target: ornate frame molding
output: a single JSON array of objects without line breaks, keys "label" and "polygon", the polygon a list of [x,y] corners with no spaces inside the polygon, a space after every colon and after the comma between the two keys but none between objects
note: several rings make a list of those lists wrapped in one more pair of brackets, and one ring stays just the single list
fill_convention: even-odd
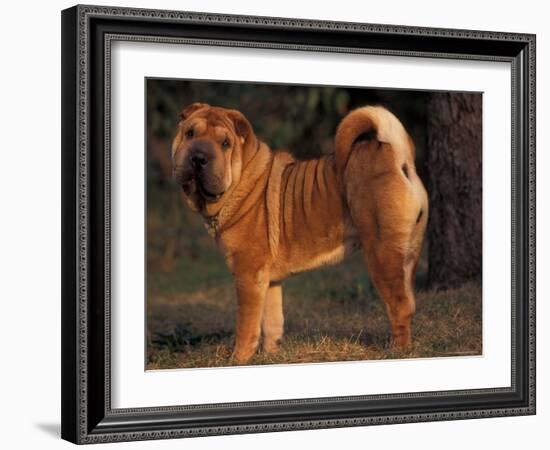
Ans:
[{"label": "ornate frame molding", "polygon": [[[321,428],[535,414],[535,35],[523,34],[294,19],[91,6],[77,6],[63,12],[63,70],[64,81],[63,118],[63,190],[71,190],[64,194],[63,307],[63,378],[72,380],[63,390],[62,434],[64,438],[79,443],[89,443]],[[504,61],[512,63],[512,152],[513,156],[512,215],[513,327],[512,384],[510,388],[355,397],[343,397],[236,404],[201,405],[178,407],[112,410],[110,400],[110,84],[111,43],[116,40],[232,46],[441,58]],[[473,397],[477,395],[518,394],[519,387],[523,388],[521,399],[504,406],[405,413],[382,414],[285,420],[260,423],[176,426],[165,425],[156,428],[145,424],[156,423],[191,409],[206,412],[218,408],[267,407],[333,403],[354,400],[368,401],[396,399],[413,402],[426,397]],[[103,19],[123,24],[134,21],[144,25],[155,22],[170,26],[240,26],[253,35],[256,31],[267,30],[271,33],[317,30],[335,33],[333,44],[321,43],[276,42],[228,38],[156,36],[128,32],[94,31],[92,22]],[[93,41],[99,37],[103,48],[100,60],[104,71],[102,104],[104,121],[102,132],[103,158],[102,219],[92,206],[98,197],[92,190],[92,174],[98,175],[90,162],[93,118],[90,112],[98,81],[91,82],[98,68],[95,54],[101,52]],[[461,42],[460,52],[444,52],[434,43],[433,49],[362,47],[340,46],[338,36],[345,37],[349,33],[364,35],[366,43],[371,35],[383,41],[384,37],[422,37],[431,42]],[[90,351],[99,341],[103,341],[104,375],[102,407],[90,401],[90,392],[98,392],[89,377],[90,366],[98,361],[90,359]],[[97,291],[90,267],[98,263],[95,251],[102,256],[104,309],[102,325],[90,320],[92,305],[91,291]],[[98,220],[103,220],[103,241],[92,243],[90,235]],[[499,43],[493,53],[484,53],[477,49],[483,43]],[[518,346],[517,337],[526,339],[522,348]],[[472,52],[464,51],[464,45],[471,45]],[[524,296],[515,300],[516,294],[524,292]],[[92,245],[102,245],[100,252]],[[141,419],[147,414],[148,422]]]}]

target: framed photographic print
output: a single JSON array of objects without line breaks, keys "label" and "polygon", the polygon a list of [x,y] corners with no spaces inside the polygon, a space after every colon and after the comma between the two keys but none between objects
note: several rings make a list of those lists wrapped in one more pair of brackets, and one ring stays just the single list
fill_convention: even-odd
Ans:
[{"label": "framed photographic print", "polygon": [[62,437],[75,444],[535,414],[535,35],[89,6],[76,6],[62,12],[62,289]]}]

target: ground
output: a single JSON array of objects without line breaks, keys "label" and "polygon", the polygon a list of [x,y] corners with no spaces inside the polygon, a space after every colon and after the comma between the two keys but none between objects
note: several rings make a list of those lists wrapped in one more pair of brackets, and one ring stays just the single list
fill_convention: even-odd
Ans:
[{"label": "ground", "polygon": [[[293,277],[283,284],[285,323],[285,335],[280,354],[267,355],[259,351],[249,364],[277,364],[361,360],[479,355],[482,351],[481,318],[481,286],[468,284],[454,290],[434,292],[424,290],[425,280],[425,260],[421,261],[417,283],[417,312],[413,321],[413,345],[407,351],[395,352],[389,348],[390,331],[385,309],[369,280],[365,265],[359,252],[340,265],[320,269]],[[231,276],[211,239],[201,225],[185,212],[184,236],[177,241],[178,252],[166,262],[166,239],[161,230],[166,230],[166,219],[159,210],[150,209],[148,213],[147,344],[147,369],[156,369],[229,366],[235,326],[236,298]]]}]

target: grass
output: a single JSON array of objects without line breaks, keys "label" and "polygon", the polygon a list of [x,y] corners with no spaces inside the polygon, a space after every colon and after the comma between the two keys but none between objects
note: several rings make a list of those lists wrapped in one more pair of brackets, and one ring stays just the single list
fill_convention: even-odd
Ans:
[{"label": "grass", "polygon": [[[384,359],[456,356],[481,354],[481,289],[474,285],[466,285],[458,289],[439,293],[419,292],[417,302],[417,311],[413,324],[414,343],[410,349],[397,353],[389,348],[389,328],[384,307],[378,299],[370,295],[358,297],[353,294],[336,297],[329,293],[317,297],[302,295],[296,290],[290,289],[285,298],[285,336],[280,353],[270,356],[259,351],[249,364],[271,364]],[[148,316],[149,329],[153,332],[149,337],[148,369],[228,366],[232,345],[235,308],[235,299],[230,289],[217,287],[196,294],[159,299],[157,306]]]},{"label": "grass", "polygon": [[[357,255],[343,264],[299,275],[287,281],[283,286],[285,318],[285,336],[280,353],[270,356],[259,351],[249,364],[271,364],[455,356],[481,354],[481,288],[472,283],[458,289],[442,292],[418,291],[417,296],[417,311],[413,323],[413,346],[405,351],[395,352],[389,348],[390,333],[385,308],[369,282],[361,256]],[[228,366],[233,343],[236,300],[231,277],[215,254],[206,252],[195,265],[182,259],[173,272],[150,274],[147,317],[148,333],[148,369],[155,369]]]}]

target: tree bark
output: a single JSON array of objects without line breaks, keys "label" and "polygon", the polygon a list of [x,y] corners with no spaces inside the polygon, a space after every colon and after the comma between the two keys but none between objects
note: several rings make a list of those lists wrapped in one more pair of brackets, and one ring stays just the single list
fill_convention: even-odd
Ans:
[{"label": "tree bark", "polygon": [[428,187],[430,202],[430,215],[428,227],[428,243],[429,263],[428,286],[433,289],[446,289],[456,287],[471,279],[481,282],[482,268],[482,99],[482,94],[452,93],[433,93],[428,103],[427,115],[428,127],[428,146],[427,159]]}]

